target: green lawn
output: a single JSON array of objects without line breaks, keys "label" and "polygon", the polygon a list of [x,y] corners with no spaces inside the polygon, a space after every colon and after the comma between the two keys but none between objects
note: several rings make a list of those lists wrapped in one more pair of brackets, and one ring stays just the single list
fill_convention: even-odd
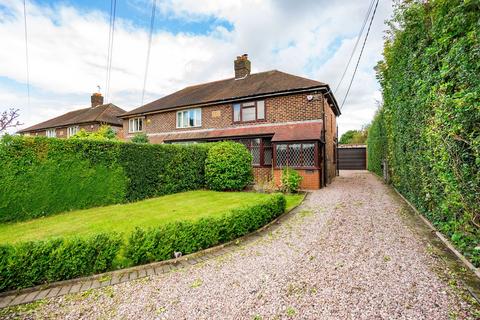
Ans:
[{"label": "green lawn", "polygon": [[[220,215],[232,209],[269,196],[265,194],[246,192],[191,191],[154,198],[133,203],[94,208],[69,212],[44,218],[40,218],[24,222],[5,224],[0,224],[0,243],[13,243],[22,241],[44,239],[62,236],[85,235],[105,231],[115,231],[128,233],[136,226],[149,227],[176,220],[192,220],[207,216],[211,217]],[[287,211],[302,201],[303,195],[287,195]]]}]

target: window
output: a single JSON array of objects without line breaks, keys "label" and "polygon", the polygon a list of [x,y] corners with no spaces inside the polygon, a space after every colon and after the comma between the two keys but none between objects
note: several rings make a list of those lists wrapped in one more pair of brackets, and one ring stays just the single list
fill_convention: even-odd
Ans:
[{"label": "window", "polygon": [[54,129],[47,129],[46,132],[46,136],[49,137],[56,137],[56,130]]},{"label": "window", "polygon": [[129,119],[129,133],[139,132],[143,131],[143,123],[144,119],[143,117],[139,117],[137,118],[133,118]]},{"label": "window", "polygon": [[239,139],[234,141],[242,144],[249,150],[252,155],[252,164],[255,166],[270,166],[272,163],[272,144],[270,139],[264,138],[255,138],[253,139]]},{"label": "window", "polygon": [[177,128],[201,127],[201,109],[199,108],[197,109],[192,109],[180,111],[177,112]]},{"label": "window", "polygon": [[317,167],[318,160],[315,143],[284,143],[276,145],[276,167]]},{"label": "window", "polygon": [[233,105],[233,122],[246,122],[261,121],[265,120],[265,103],[262,99],[261,101],[238,103]]},{"label": "window", "polygon": [[70,137],[76,134],[79,130],[79,126],[71,126],[73,127],[68,127],[67,130],[67,137]]}]

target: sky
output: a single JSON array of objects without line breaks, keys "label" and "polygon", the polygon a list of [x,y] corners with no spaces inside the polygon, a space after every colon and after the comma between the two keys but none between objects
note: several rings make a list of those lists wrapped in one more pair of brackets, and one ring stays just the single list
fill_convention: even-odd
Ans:
[{"label": "sky", "polygon": [[[150,102],[190,85],[233,77],[233,61],[237,55],[248,53],[253,73],[275,69],[327,83],[334,89],[341,77],[368,9],[370,1],[346,0],[158,0],[144,103]],[[91,94],[99,89],[105,95],[110,12],[110,0],[76,0],[32,0],[26,1],[30,90],[30,100],[27,94],[27,73],[25,47],[23,0],[0,0],[0,112],[12,107],[20,109],[20,120],[23,128],[76,109],[89,106]],[[141,105],[144,74],[145,70],[152,0],[118,0],[113,47],[110,92],[106,100],[126,110],[131,110]],[[371,121],[381,96],[373,68],[381,58],[386,19],[392,14],[392,0],[380,1],[368,40],[351,90],[338,121],[340,134],[351,129],[359,129]],[[357,58],[356,54],[340,89],[334,92],[338,102],[342,101]]]}]

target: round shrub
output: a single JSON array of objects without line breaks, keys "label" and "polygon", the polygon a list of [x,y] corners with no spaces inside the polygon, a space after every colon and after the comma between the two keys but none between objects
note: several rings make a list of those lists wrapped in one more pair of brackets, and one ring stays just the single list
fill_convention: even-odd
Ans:
[{"label": "round shrub", "polygon": [[205,177],[206,185],[209,189],[218,191],[231,190],[243,190],[247,185],[253,181],[252,166],[252,157],[249,151],[241,144],[232,142],[221,142],[212,146],[209,150],[205,164]]}]

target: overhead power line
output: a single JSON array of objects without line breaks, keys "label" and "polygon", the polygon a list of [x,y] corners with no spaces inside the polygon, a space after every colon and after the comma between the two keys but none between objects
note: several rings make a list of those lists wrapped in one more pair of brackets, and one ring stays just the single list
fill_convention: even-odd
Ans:
[{"label": "overhead power line", "polygon": [[106,73],[105,99],[106,100],[108,101],[110,93],[111,68],[112,64],[113,51],[114,35],[115,28],[116,8],[116,0],[111,0],[110,17],[109,33],[108,48],[107,58]]},{"label": "overhead power line", "polygon": [[379,1],[380,0],[377,0],[375,4],[374,10],[372,15],[370,21],[365,38],[364,39],[362,47],[351,79],[347,90],[342,102],[341,107],[342,109],[347,98],[351,88],[353,82],[360,62],[365,46],[371,27],[373,21],[375,16]]},{"label": "overhead power line", "polygon": [[142,106],[144,103],[144,99],[146,87],[148,72],[150,56],[152,39],[155,20],[156,2],[156,0],[152,0],[152,10],[150,24],[147,53],[144,77],[143,87],[142,91],[141,104]]},{"label": "overhead power line", "polygon": [[23,1],[24,15],[24,28],[25,48],[26,68],[26,72],[27,92],[27,100],[29,106],[30,104],[30,82],[29,77],[30,79],[29,72],[29,60],[28,41],[27,22],[26,1],[26,0]]},{"label": "overhead power line", "polygon": [[348,62],[338,83],[335,89],[334,88],[334,93],[336,93],[342,83],[350,64],[355,52],[356,52],[357,47],[362,35],[369,18],[375,2],[375,0],[371,0],[370,4],[360,30],[357,37],[355,44],[349,58]]}]

